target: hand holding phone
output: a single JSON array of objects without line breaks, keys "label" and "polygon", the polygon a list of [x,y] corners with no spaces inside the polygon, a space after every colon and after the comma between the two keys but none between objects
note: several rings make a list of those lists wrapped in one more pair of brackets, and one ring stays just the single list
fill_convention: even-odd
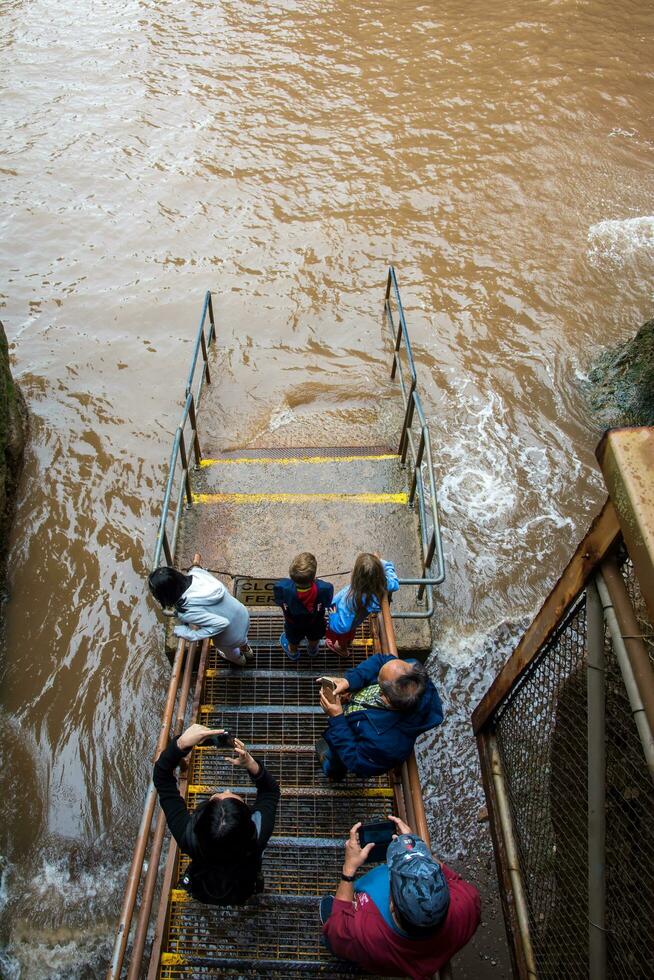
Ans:
[{"label": "hand holding phone", "polygon": [[336,681],[332,678],[327,676],[324,676],[317,678],[316,683],[320,684],[322,692],[327,700],[331,703],[335,703],[335,695]]},{"label": "hand holding phone", "polygon": [[215,748],[230,749],[234,747],[235,743],[235,738],[227,729],[217,734],[212,735],[204,739],[202,743],[203,746],[210,746]]},{"label": "hand holding phone", "polygon": [[381,862],[386,860],[386,855],[387,849],[397,831],[394,823],[389,820],[374,823],[364,824],[360,826],[358,833],[360,843],[362,848],[369,844],[374,844],[365,861],[370,861]]}]

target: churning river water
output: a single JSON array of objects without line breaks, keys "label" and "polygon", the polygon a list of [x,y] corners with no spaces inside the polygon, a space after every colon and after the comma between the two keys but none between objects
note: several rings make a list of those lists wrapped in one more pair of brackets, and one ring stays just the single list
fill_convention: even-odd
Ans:
[{"label": "churning river water", "polygon": [[[280,404],[278,379],[288,355],[309,369],[316,350],[359,357],[367,380],[358,402],[364,410],[389,369],[380,326],[382,286],[388,262],[397,266],[436,455],[449,575],[440,595],[432,671],[443,691],[448,721],[420,754],[435,851],[462,866],[491,865],[487,830],[476,822],[483,800],[468,716],[531,614],[536,610],[599,506],[604,490],[592,452],[600,434],[585,407],[579,384],[599,349],[630,337],[652,312],[654,260],[653,5],[633,0],[346,2],[339,0],[4,0],[0,8],[2,94],[0,304],[16,372],[31,411],[31,434],[11,551],[0,695],[0,852],[2,861],[0,974],[11,978],[101,977],[150,768],[164,690],[160,624],[144,590],[167,462],[203,291],[214,290],[226,367],[217,382],[238,391],[234,409],[256,396],[242,387],[247,358],[266,364],[257,376],[258,426],[282,423],[293,414],[293,383]],[[314,411],[338,410],[331,387],[312,377]]]}]

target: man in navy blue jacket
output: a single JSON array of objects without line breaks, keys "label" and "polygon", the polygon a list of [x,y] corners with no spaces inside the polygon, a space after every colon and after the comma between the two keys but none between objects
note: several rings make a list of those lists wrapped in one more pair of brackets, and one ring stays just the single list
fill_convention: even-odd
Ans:
[{"label": "man in navy blue jacket", "polygon": [[331,779],[339,780],[349,771],[364,777],[383,773],[407,759],[418,735],[441,724],[443,717],[441,700],[423,665],[414,660],[404,661],[392,656],[380,654],[368,658],[356,667],[346,672],[344,678],[331,678],[335,683],[333,696],[329,697],[322,687],[320,700],[322,708],[329,717],[328,727],[315,745],[325,774]]}]

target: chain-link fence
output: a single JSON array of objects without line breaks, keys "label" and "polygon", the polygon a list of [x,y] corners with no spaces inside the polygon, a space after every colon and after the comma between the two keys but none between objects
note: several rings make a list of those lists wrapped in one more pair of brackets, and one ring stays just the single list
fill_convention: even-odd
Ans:
[{"label": "chain-link fence", "polygon": [[[568,610],[550,640],[539,651],[492,716],[485,730],[494,735],[499,754],[526,904],[529,935],[538,976],[544,978],[587,978],[589,974],[587,655],[586,596],[584,592]],[[604,641],[606,764],[606,968],[609,978],[650,978],[654,974],[654,790],[612,640],[606,628]],[[622,575],[650,654],[652,632],[629,560],[623,560]]]}]

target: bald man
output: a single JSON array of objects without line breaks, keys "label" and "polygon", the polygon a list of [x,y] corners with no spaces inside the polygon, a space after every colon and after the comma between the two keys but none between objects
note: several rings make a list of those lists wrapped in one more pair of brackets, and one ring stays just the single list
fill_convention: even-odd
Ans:
[{"label": "bald man", "polygon": [[320,702],[324,712],[328,715],[328,727],[316,744],[316,750],[326,777],[337,782],[349,771],[361,776],[374,776],[385,772],[408,758],[418,735],[441,724],[443,717],[441,700],[423,665],[414,660],[405,660],[381,654],[370,657],[341,677],[330,678],[334,683],[333,696],[329,696],[321,686]]}]

